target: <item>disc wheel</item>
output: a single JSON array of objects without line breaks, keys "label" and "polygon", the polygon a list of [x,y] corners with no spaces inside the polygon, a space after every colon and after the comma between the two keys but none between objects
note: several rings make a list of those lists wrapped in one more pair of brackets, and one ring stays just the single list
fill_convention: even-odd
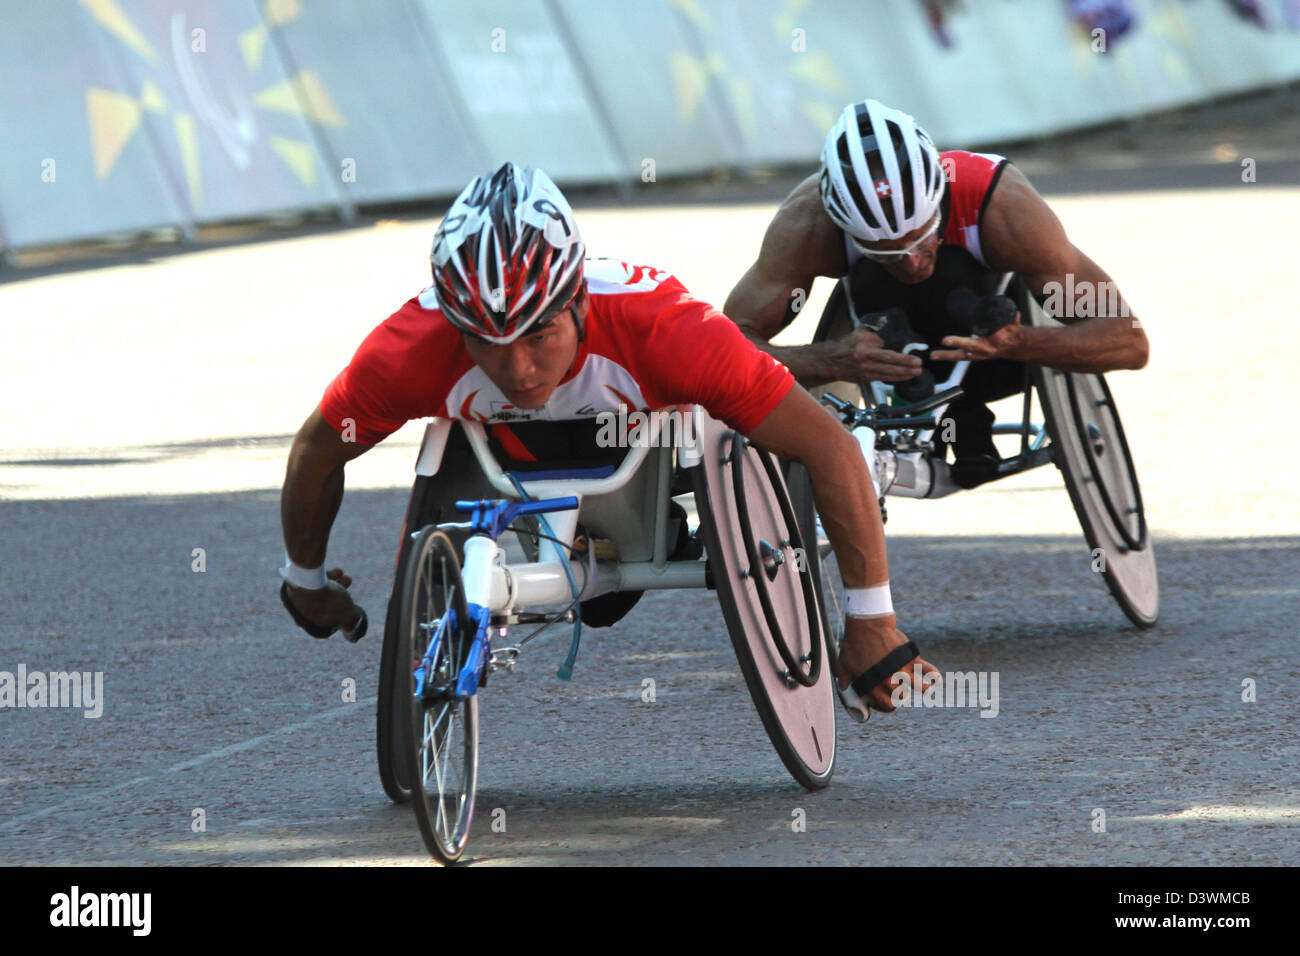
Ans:
[{"label": "disc wheel", "polygon": [[422,530],[413,545],[403,587],[394,686],[404,689],[408,706],[402,710],[401,731],[408,742],[411,798],[420,832],[428,850],[444,863],[454,863],[461,858],[469,839],[477,781],[478,729],[478,693],[457,699],[456,685],[476,633],[467,608],[457,551],[448,535],[429,526]]},{"label": "disc wheel", "polygon": [[[1103,375],[1066,372],[1034,365],[1031,372],[1052,443],[1053,459],[1060,471],[1091,552],[1093,570],[1101,573],[1110,592],[1128,618],[1141,629],[1154,626],[1158,617],[1159,593],[1155,554],[1148,528],[1138,477],[1114,399]],[[1032,326],[1060,325],[1021,289],[1019,300],[1021,313]]]},{"label": "disc wheel", "polygon": [[744,679],[770,740],[790,774],[809,790],[824,788],[830,781],[835,760],[834,681],[825,651],[821,610],[813,568],[816,559],[806,547],[781,474],[770,456],[706,415],[701,435],[703,462],[692,470],[711,574]]}]

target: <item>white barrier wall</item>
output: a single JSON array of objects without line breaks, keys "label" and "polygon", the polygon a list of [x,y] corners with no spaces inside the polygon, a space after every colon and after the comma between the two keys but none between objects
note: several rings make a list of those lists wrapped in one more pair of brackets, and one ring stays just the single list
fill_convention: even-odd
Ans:
[{"label": "white barrier wall", "polygon": [[[545,168],[562,184],[653,179],[763,163],[814,163],[825,130],[846,103],[871,95],[912,112],[944,147],[1037,136],[1300,79],[1300,15],[1293,0],[1261,0],[1266,26],[1244,20],[1226,0],[1131,0],[1136,24],[1122,36],[1092,35],[1072,18],[1067,0],[970,0],[954,5],[901,0],[395,0],[362,4],[346,0],[53,0],[35,3],[0,2],[0,243],[8,249],[165,225],[186,227],[279,211],[451,196],[473,175],[507,158]],[[949,10],[938,29],[928,11]]]}]

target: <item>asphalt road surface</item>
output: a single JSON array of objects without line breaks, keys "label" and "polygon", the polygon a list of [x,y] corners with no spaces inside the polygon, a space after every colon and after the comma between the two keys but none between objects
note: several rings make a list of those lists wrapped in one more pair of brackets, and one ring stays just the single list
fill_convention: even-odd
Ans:
[{"label": "asphalt road surface", "polygon": [[[469,860],[476,864],[1300,864],[1299,552],[1294,415],[1300,400],[1290,348],[1296,337],[1295,226],[1300,210],[1296,166],[1260,161],[1256,183],[1243,183],[1234,157],[1188,169],[1164,166],[1109,180],[1095,170],[1052,173],[1052,200],[1074,241],[1114,275],[1153,340],[1149,368],[1110,376],[1138,464],[1159,559],[1163,614],[1152,632],[1130,627],[1097,577],[1057,471],[1049,468],[937,502],[893,501],[887,532],[900,625],[940,669],[998,672],[1001,701],[993,720],[972,709],[910,709],[857,726],[840,713],[838,767],[830,789],[810,795],[791,781],[767,740],[743,684],[714,595],[703,591],[652,593],[615,629],[587,632],[573,681],[555,678],[568,635],[533,643],[515,674],[496,678],[483,696],[480,795]],[[412,813],[383,796],[374,766],[374,704],[384,606],[420,425],[412,425],[348,468],[348,491],[331,540],[330,561],[347,567],[374,625],[360,645],[313,641],[295,630],[278,604],[279,488],[291,436],[367,331],[425,284],[431,217],[46,273],[0,284],[0,377],[8,410],[0,436],[0,557],[6,601],[0,620],[0,670],[101,672],[100,717],[59,708],[0,709],[0,862],[63,864],[428,864]],[[666,187],[625,212],[606,202],[576,204],[590,251],[674,270],[694,292],[719,304],[754,255],[774,202],[685,203]],[[828,290],[820,285],[790,340],[806,336]],[[655,680],[655,701],[642,701],[644,679]]]}]

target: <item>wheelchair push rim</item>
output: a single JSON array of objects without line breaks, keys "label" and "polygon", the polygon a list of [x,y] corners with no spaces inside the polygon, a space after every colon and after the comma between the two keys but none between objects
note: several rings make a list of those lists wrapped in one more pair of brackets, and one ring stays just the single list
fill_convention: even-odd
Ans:
[{"label": "wheelchair push rim", "polygon": [[[403,688],[408,702],[402,728],[409,747],[409,766],[415,769],[410,782],[411,800],[423,841],[431,853],[446,864],[458,861],[468,844],[477,784],[478,694],[457,701],[453,689],[474,635],[465,600],[457,550],[447,535],[430,526],[422,530],[413,546],[405,580],[396,667],[402,669],[395,686]],[[426,653],[431,645],[436,650],[426,663]]]},{"label": "wheelchair push rim", "polygon": [[704,533],[710,569],[734,649],[752,699],[771,742],[790,774],[807,789],[819,789],[829,784],[835,761],[835,709],[832,670],[826,660],[821,605],[812,568],[817,558],[805,545],[783,479],[770,456],[707,415],[700,437],[703,461],[693,470],[697,508]]},{"label": "wheelchair push rim", "polygon": [[809,563],[814,576],[814,586],[819,595],[828,664],[834,677],[838,677],[838,656],[844,630],[844,589],[835,556],[820,524],[812,494],[810,477],[802,464],[793,461],[785,463],[784,471],[789,495],[798,521],[801,535],[810,556],[815,553],[817,560]]}]

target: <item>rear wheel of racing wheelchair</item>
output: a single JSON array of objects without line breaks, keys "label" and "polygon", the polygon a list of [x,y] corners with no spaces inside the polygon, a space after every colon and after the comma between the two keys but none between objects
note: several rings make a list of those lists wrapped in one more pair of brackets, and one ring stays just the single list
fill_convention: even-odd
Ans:
[{"label": "rear wheel of racing wheelchair", "polygon": [[[394,696],[406,705],[397,709],[396,729],[405,742],[406,764],[415,771],[409,777],[410,796],[423,840],[431,853],[447,864],[458,861],[469,839],[477,780],[478,730],[478,694],[457,702],[454,695],[456,683],[474,637],[474,625],[469,616],[461,577],[458,550],[447,534],[427,525],[413,541],[402,586],[396,645],[390,672]],[[432,642],[438,650],[426,675],[419,666]]]},{"label": "rear wheel of racing wheelchair", "polygon": [[820,597],[823,630],[829,665],[833,676],[838,677],[838,659],[845,626],[844,603],[844,589],[837,562],[828,540],[821,528],[812,493],[811,480],[805,467],[797,462],[786,462],[784,468],[789,495],[804,544],[816,590]]},{"label": "rear wheel of racing wheelchair", "polygon": [[400,716],[407,704],[405,693],[394,694],[394,680],[403,588],[413,542],[412,533],[439,520],[438,495],[429,477],[416,477],[409,500],[397,557],[394,566],[394,577],[386,614],[379,675],[376,715],[376,750],[379,774],[384,791],[396,804],[410,801],[411,774],[409,746],[400,726]]},{"label": "rear wheel of racing wheelchair", "polygon": [[401,672],[395,665],[398,658],[400,603],[411,544],[404,528],[403,539],[395,566],[395,575],[385,623],[380,665],[376,713],[376,751],[380,780],[386,794],[396,803],[409,803],[411,782],[410,754],[402,728],[401,712],[406,705],[405,693],[394,693]]},{"label": "rear wheel of racing wheelchair", "polygon": [[[436,475],[420,474],[415,478],[409,498],[394,570],[394,577],[387,608],[381,657],[376,714],[376,749],[379,775],[385,793],[397,804],[410,801],[411,774],[409,746],[398,720],[407,706],[405,692],[394,694],[394,678],[403,589],[415,535],[423,527],[443,521],[461,522],[465,516],[454,513],[451,505],[457,500],[475,500],[491,492],[482,476],[466,438],[459,428],[453,428],[448,436],[443,459],[445,466]],[[457,529],[445,529],[460,552],[468,532]]]},{"label": "rear wheel of racing wheelchair", "polygon": [[721,423],[703,415],[700,465],[692,470],[697,508],[705,538],[710,570],[740,667],[765,729],[783,763],[798,783],[813,791],[829,784],[835,764],[835,719],[833,678],[823,633],[822,615],[813,568],[816,563],[815,542],[806,546],[781,473],[773,458]]},{"label": "rear wheel of racing wheelchair", "polygon": [[[1059,467],[1086,539],[1109,590],[1125,614],[1140,628],[1153,627],[1158,617],[1159,595],[1155,553],[1147,526],[1139,481],[1115,402],[1103,375],[1065,372],[1034,365],[1030,370],[1052,444],[1053,461]],[[1018,280],[1011,289],[1025,325],[1044,327],[1060,326],[1025,289]]]}]

